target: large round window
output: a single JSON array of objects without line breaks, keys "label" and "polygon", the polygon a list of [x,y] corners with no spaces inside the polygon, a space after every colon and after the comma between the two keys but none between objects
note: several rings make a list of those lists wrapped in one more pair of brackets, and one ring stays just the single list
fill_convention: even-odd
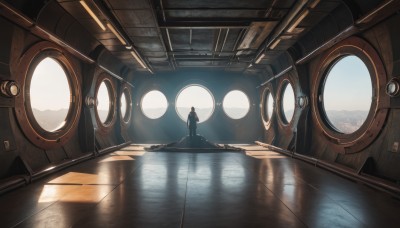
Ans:
[{"label": "large round window", "polygon": [[110,84],[108,80],[103,80],[100,84],[100,85],[97,92],[97,113],[100,121],[104,124],[108,124],[111,120],[113,118],[112,99],[112,94],[113,92]]},{"label": "large round window", "polygon": [[184,88],[178,95],[176,99],[176,110],[179,116],[183,121],[187,122],[187,117],[190,111],[191,107],[194,107],[197,114],[199,118],[199,123],[206,121],[212,114],[214,110],[214,99],[209,90],[202,86],[198,85],[191,85]]},{"label": "large round window", "polygon": [[282,117],[283,122],[286,124],[290,123],[290,122],[292,119],[294,113],[295,105],[295,98],[293,89],[292,85],[288,82],[285,82],[283,85],[282,92],[282,98],[281,109],[283,114]]},{"label": "large round window", "polygon": [[326,76],[322,89],[323,93],[322,100],[324,110],[328,121],[331,127],[339,132],[347,134],[355,132],[362,126],[366,119],[370,110],[372,98],[372,86],[371,77],[367,67],[361,59],[354,55],[350,55],[338,59],[331,67]]},{"label": "large round window", "polygon": [[29,101],[32,111],[33,116],[40,127],[49,132],[55,132],[65,125],[71,102],[71,91],[67,75],[63,68],[58,61],[50,57],[46,57],[38,63],[34,69],[30,82],[29,95]]},{"label": "large round window", "polygon": [[390,102],[390,98],[386,95],[384,89],[387,82],[387,76],[384,65],[375,49],[369,43],[362,39],[357,37],[351,37],[340,42],[327,51],[320,59],[313,72],[316,78],[311,94],[312,107],[314,111],[313,114],[317,124],[323,132],[330,142],[340,145],[343,149],[344,153],[353,153],[361,151],[372,143],[380,133],[386,122],[388,112],[387,108]]},{"label": "large round window", "polygon": [[21,85],[23,89],[19,95],[15,97],[15,114],[21,129],[28,140],[36,146],[42,149],[51,149],[58,148],[66,143],[75,135],[76,135],[82,103],[80,82],[79,65],[72,56],[56,45],[46,41],[35,44],[24,53],[19,61],[13,61],[10,67],[16,71],[15,76],[16,82]]},{"label": "large round window", "polygon": [[249,100],[247,96],[244,92],[238,90],[235,90],[231,91],[224,97],[223,102],[223,108],[225,112],[230,118],[235,119],[240,119],[246,116],[250,108],[250,104]]},{"label": "large round window", "polygon": [[155,90],[154,90],[145,94],[142,99],[141,103],[141,107],[143,114],[147,117],[151,119],[157,119],[163,116],[167,110],[168,104],[167,100],[165,96],[162,92]]}]

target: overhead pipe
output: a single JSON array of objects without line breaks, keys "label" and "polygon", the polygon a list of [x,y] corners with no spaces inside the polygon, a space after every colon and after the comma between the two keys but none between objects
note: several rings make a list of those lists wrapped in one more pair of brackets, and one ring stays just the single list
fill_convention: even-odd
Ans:
[{"label": "overhead pipe", "polygon": [[[134,47],[133,43],[129,37],[121,27],[119,23],[115,22],[116,20],[113,15],[109,13],[103,3],[98,1],[99,0],[92,0],[93,4],[102,15],[107,19],[108,23],[107,25],[109,28],[117,37],[123,44],[126,48],[127,50],[132,51],[135,53],[137,53],[138,59],[134,58],[139,62],[140,65],[145,66],[144,68],[148,70],[152,75],[154,73],[153,72],[149,65],[142,57],[139,53]],[[126,42],[122,42],[121,39],[124,41]]]},{"label": "overhead pipe", "polygon": [[279,73],[273,76],[269,79],[259,85],[257,88],[264,86],[273,80],[274,80],[280,77],[289,72],[293,69],[293,66],[292,65],[290,66]]},{"label": "overhead pipe", "polygon": [[314,166],[322,168],[330,171],[350,179],[361,182],[365,184],[379,189],[384,190],[388,193],[393,194],[398,197],[400,194],[400,187],[381,179],[374,177],[366,175],[359,174],[359,173],[346,167],[327,162],[323,160],[304,155],[291,151],[286,150],[272,145],[257,141],[254,142],[261,146],[269,149],[286,155],[290,157],[298,159],[309,163],[314,165]]},{"label": "overhead pipe", "polygon": [[[400,1],[389,0],[381,4],[377,7],[368,13],[357,20],[356,20],[354,24],[348,27],[338,34],[313,50],[307,54],[296,61],[296,64],[302,64],[306,62],[312,58],[328,48],[339,41],[340,41],[357,33],[357,32],[366,30],[370,28],[375,25],[388,16],[396,11],[400,6]],[[386,9],[391,9],[388,13],[380,15],[382,16],[381,20],[371,20],[383,11],[388,10]],[[363,24],[370,22],[367,26],[362,26]]]},{"label": "overhead pipe", "polygon": [[264,44],[266,45],[262,47],[260,51],[256,54],[256,59],[267,49],[273,44],[276,44],[277,41],[282,34],[289,26],[293,20],[305,6],[309,1],[310,0],[299,0],[301,1],[297,1],[291,10],[286,16],[283,21],[279,24],[277,28],[274,29],[274,33],[270,36],[269,41]]},{"label": "overhead pipe", "polygon": [[16,24],[29,31],[33,34],[45,40],[51,41],[59,45],[78,58],[87,63],[91,64],[95,64],[104,70],[117,79],[124,82],[133,87],[133,85],[121,77],[110,70],[103,66],[102,66],[93,59],[70,45],[62,40],[62,39],[55,35],[38,25],[31,19],[27,17],[16,9],[11,6],[7,3],[2,0],[0,2],[1,14]]}]

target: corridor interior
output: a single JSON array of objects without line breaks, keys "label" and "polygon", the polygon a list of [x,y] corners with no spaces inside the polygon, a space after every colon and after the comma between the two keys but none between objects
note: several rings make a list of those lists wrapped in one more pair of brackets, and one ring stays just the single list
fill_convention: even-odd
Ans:
[{"label": "corridor interior", "polygon": [[400,201],[388,194],[354,182],[312,165],[286,156],[256,145],[241,145],[245,152],[206,152],[200,153],[146,152],[143,146],[131,145],[107,155],[98,157],[63,170],[27,186],[0,196],[0,215],[1,227],[354,227],[396,227],[400,222],[398,214],[400,207]]}]

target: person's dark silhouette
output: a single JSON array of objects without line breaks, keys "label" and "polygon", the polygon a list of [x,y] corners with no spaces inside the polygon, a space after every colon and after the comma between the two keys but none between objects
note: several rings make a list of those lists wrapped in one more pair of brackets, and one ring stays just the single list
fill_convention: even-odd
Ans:
[{"label": "person's dark silhouette", "polygon": [[189,129],[189,134],[190,138],[195,137],[196,135],[197,123],[199,120],[199,119],[195,111],[195,108],[193,107],[191,107],[191,111],[188,115],[187,121],[187,125]]}]

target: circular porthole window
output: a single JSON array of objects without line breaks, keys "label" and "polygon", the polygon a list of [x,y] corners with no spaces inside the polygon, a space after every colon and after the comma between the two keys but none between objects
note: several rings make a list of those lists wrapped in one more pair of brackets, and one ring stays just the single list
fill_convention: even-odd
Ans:
[{"label": "circular porthole window", "polygon": [[125,117],[127,113],[127,100],[125,92],[121,95],[120,106],[120,110],[122,118],[125,119]]},{"label": "circular porthole window", "polygon": [[123,89],[123,91],[120,98],[120,109],[121,117],[124,123],[127,124],[129,123],[131,117],[132,101],[130,93],[130,91],[126,85]]},{"label": "circular porthole window", "polygon": [[24,134],[33,144],[43,149],[52,149],[64,145],[75,134],[81,109],[81,103],[80,82],[75,71],[78,67],[71,60],[72,58],[56,45],[48,42],[41,42],[34,45],[24,53],[17,66],[11,66],[17,70],[16,79],[17,84],[23,85],[21,93],[15,97],[15,115]]},{"label": "circular porthole window", "polygon": [[371,76],[365,63],[359,58],[353,55],[349,55],[337,59],[328,71],[321,89],[322,91],[322,102],[327,121],[332,128],[333,129],[341,133],[350,134],[358,130],[364,123],[370,111],[372,98],[372,90]]},{"label": "circular porthole window", "polygon": [[180,91],[176,99],[176,110],[179,116],[183,121],[187,122],[187,117],[192,107],[194,107],[197,114],[199,118],[199,123],[203,122],[210,118],[214,110],[215,104],[214,99],[210,91],[204,87],[200,85],[189,85]]},{"label": "circular porthole window", "polygon": [[224,112],[231,118],[234,119],[240,119],[246,116],[250,108],[250,104],[249,100],[247,96],[244,92],[237,90],[233,90],[226,94],[226,95],[223,100],[223,104],[222,102]]},{"label": "circular porthole window", "polygon": [[267,114],[266,118],[269,122],[271,120],[274,110],[274,99],[272,94],[270,93],[272,92],[268,92],[266,96],[266,104],[264,104],[265,106],[265,113]]},{"label": "circular porthole window", "polygon": [[111,83],[109,79],[103,79],[98,87],[96,95],[97,103],[96,107],[98,118],[102,124],[106,126],[109,125],[112,121],[114,117],[114,91]]},{"label": "circular porthole window", "polygon": [[284,124],[289,124],[292,120],[295,108],[295,98],[293,88],[289,81],[285,81],[282,86],[281,99],[281,110],[283,115],[280,116],[283,118],[281,118]]},{"label": "circular porthole window", "polygon": [[34,118],[38,125],[44,130],[48,132],[54,132],[65,126],[68,114],[70,110],[71,98],[71,90],[67,75],[61,64],[55,59],[48,57],[46,57],[37,64],[34,68],[32,76],[30,81],[28,101]]},{"label": "circular porthole window", "polygon": [[356,37],[351,37],[337,44],[329,50],[321,57],[314,73],[316,78],[312,92],[311,97],[313,112],[316,123],[324,133],[330,142],[342,146],[344,153],[354,153],[362,150],[373,142],[379,134],[386,121],[390,99],[386,94],[385,87],[387,83],[387,77],[384,66],[378,54],[372,46],[363,39]]},{"label": "circular porthole window", "polygon": [[161,92],[157,90],[152,90],[144,95],[141,101],[141,109],[144,115],[150,119],[157,119],[163,116],[167,110],[168,104],[167,100],[164,94]]},{"label": "circular porthole window", "polygon": [[260,109],[261,110],[261,114],[265,129],[267,129],[268,130],[271,124],[271,120],[274,113],[274,98],[271,91],[272,91],[271,87],[266,87],[264,90],[262,97]]}]

